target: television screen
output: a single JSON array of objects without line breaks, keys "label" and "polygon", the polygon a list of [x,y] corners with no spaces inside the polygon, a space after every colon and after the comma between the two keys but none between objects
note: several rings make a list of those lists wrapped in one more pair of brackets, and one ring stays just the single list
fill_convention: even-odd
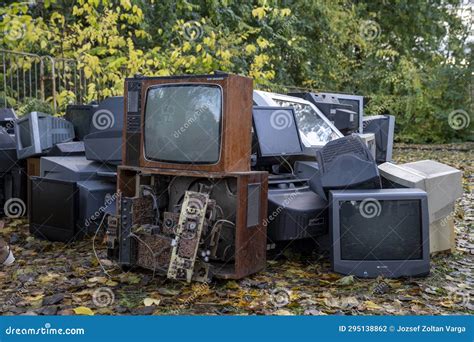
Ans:
[{"label": "television screen", "polygon": [[32,144],[31,138],[30,121],[28,120],[24,120],[18,124],[20,136],[20,140],[22,148],[26,148],[31,146]]},{"label": "television screen", "polygon": [[[31,195],[29,199],[29,206],[30,232],[34,235],[52,241],[61,241],[68,242],[76,236],[77,232],[76,226],[77,212],[78,194],[76,182],[42,178],[38,177],[31,177]],[[56,205],[61,202],[60,206]]]},{"label": "television screen", "polygon": [[420,200],[373,200],[368,199],[359,201],[341,201],[339,213],[340,221],[340,247],[342,260],[419,260],[423,258],[422,252],[421,209]]},{"label": "television screen", "polygon": [[222,108],[223,104],[221,88],[217,85],[189,84],[175,84],[152,87],[148,90],[145,111],[144,134],[145,157],[149,160],[177,163],[213,164],[218,162],[220,157]]},{"label": "television screen", "polygon": [[[254,125],[258,139],[260,152],[262,156],[272,156],[295,155],[301,154],[303,151],[299,134],[295,119],[293,108],[269,107],[254,107],[253,114]],[[278,135],[278,139],[274,138]]]}]

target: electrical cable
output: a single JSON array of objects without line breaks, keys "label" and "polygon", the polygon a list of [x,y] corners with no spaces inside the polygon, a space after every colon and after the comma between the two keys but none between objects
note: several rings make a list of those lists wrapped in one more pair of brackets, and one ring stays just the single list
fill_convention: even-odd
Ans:
[{"label": "electrical cable", "polygon": [[108,215],[109,214],[104,214],[102,219],[98,226],[93,238],[92,245],[94,254],[97,260],[99,265],[105,274],[110,278],[112,278],[112,277],[107,271],[101,262],[98,256],[97,252],[95,248],[95,240],[100,230],[105,219]]}]

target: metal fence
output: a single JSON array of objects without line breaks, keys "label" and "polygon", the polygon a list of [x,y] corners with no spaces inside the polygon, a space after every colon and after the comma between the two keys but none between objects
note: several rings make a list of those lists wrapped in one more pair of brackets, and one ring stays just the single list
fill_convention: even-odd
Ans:
[{"label": "metal fence", "polygon": [[50,56],[42,56],[30,53],[12,51],[0,49],[0,71],[1,75],[0,94],[0,105],[7,107],[16,107],[29,98],[38,99],[44,101],[48,101],[52,103],[53,111],[56,113],[58,109],[58,96],[64,91],[68,91],[73,94],[75,103],[84,103],[86,95],[87,85],[84,73],[77,60],[61,58],[54,58]]}]

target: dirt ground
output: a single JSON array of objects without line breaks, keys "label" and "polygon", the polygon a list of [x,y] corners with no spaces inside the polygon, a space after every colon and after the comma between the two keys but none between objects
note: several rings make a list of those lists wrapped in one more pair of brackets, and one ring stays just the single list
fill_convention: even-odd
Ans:
[{"label": "dirt ground", "polygon": [[378,315],[397,315],[418,314],[427,315],[450,314],[474,314],[474,258],[473,157],[474,144],[458,145],[397,145],[393,158],[398,162],[433,159],[461,169],[464,173],[464,197],[457,203],[454,217],[457,236],[455,253],[435,255],[432,259],[430,276],[424,278],[363,280],[331,273],[328,259],[314,252],[309,255],[299,253],[297,248],[288,248],[282,253],[270,255],[265,271],[239,281],[217,281],[210,284],[188,284],[173,282],[143,270],[124,273],[106,258],[105,245],[98,243],[97,248],[98,255],[111,277],[107,276],[101,269],[93,252],[91,238],[67,245],[39,240],[29,236],[27,220],[0,220],[0,235],[10,242],[17,260],[13,266],[0,269],[0,315],[48,315],[91,314],[117,315],[208,314],[212,315],[233,314],[245,315],[264,314],[289,315],[369,314]]}]

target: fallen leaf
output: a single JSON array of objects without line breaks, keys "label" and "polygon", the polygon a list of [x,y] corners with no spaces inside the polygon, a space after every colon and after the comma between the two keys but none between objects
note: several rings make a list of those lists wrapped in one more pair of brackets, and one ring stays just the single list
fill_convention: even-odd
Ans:
[{"label": "fallen leaf", "polygon": [[354,276],[352,275],[348,275],[350,276],[346,276],[336,281],[336,283],[337,285],[346,286],[354,284]]},{"label": "fallen leaf", "polygon": [[75,314],[80,315],[94,315],[94,313],[91,309],[87,307],[81,306],[82,307],[78,307],[74,309]]},{"label": "fallen leaf", "polygon": [[144,301],[143,300],[145,306],[148,307],[153,305],[157,305],[157,306],[159,305],[161,301],[159,299],[149,298],[145,298]]},{"label": "fallen leaf", "polygon": [[367,309],[372,310],[377,310],[381,309],[381,307],[375,303],[369,300],[367,301],[365,301],[364,304],[365,305]]}]

